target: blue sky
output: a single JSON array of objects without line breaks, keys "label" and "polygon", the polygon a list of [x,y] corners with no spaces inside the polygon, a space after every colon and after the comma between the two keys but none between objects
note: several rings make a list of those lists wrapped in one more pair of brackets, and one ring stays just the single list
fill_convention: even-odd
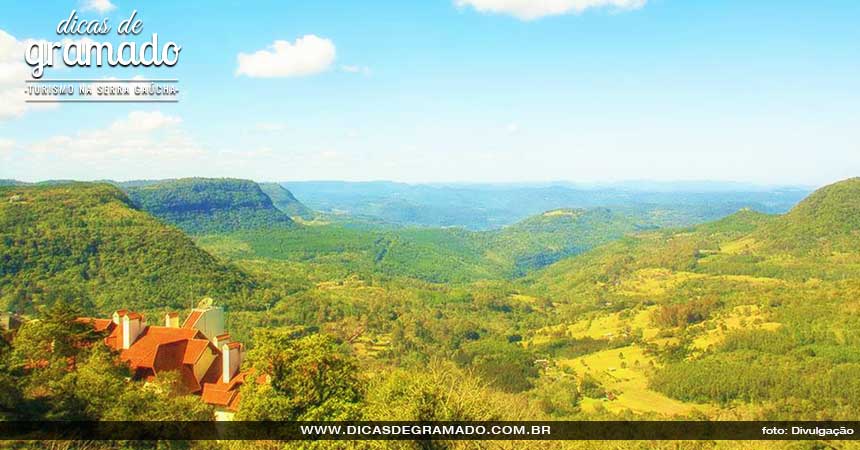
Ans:
[{"label": "blue sky", "polygon": [[[439,0],[416,2],[283,1],[133,2],[122,0],[47,1],[38,11],[22,2],[0,5],[0,178],[132,179],[189,176],[228,176],[267,180],[316,179],[479,182],[510,181],[728,180],[772,184],[820,185],[860,173],[860,1],[543,0]],[[176,104],[68,104],[48,109],[25,108],[18,94],[23,85],[21,42],[27,39],[59,40],[53,29],[74,8],[85,18],[108,18],[114,27],[135,8],[144,25],[141,41],[154,32],[183,46],[178,66],[168,69],[48,69],[45,77],[170,77],[180,79],[181,101]],[[271,49],[276,40],[287,42],[283,55]],[[242,67],[239,54],[249,55]]]}]

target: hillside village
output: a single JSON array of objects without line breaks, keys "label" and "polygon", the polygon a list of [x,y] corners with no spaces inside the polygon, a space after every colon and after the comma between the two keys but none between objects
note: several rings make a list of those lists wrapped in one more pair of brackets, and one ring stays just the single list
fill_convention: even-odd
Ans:
[{"label": "hillside village", "polygon": [[218,419],[229,419],[238,408],[241,397],[239,389],[252,371],[239,372],[246,351],[240,342],[233,341],[225,329],[224,309],[209,304],[192,310],[182,323],[177,312],[169,312],[164,315],[162,325],[148,324],[145,317],[139,313],[126,310],[117,310],[110,319],[84,317],[78,318],[77,322],[91,325],[95,331],[105,334],[104,343],[110,348],[119,352],[121,360],[130,366],[135,379],[142,380],[154,380],[159,373],[176,371],[188,393],[199,395],[202,402],[214,406]]}]

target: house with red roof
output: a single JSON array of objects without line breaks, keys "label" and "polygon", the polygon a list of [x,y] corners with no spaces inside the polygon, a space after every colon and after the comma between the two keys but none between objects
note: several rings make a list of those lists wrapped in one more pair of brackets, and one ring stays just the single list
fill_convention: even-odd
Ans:
[{"label": "house with red roof", "polygon": [[240,372],[244,351],[242,343],[232,341],[230,335],[224,330],[224,314],[222,308],[208,305],[193,309],[180,327],[178,313],[172,312],[165,314],[163,325],[149,325],[141,314],[125,310],[117,310],[110,319],[90,318],[78,318],[79,322],[90,324],[97,331],[105,334],[104,344],[119,352],[121,360],[129,364],[136,380],[154,380],[161,373],[178,371],[181,381],[189,393],[198,394],[204,402],[213,405],[221,418],[229,417],[238,407],[240,397],[239,390],[248,374]]}]

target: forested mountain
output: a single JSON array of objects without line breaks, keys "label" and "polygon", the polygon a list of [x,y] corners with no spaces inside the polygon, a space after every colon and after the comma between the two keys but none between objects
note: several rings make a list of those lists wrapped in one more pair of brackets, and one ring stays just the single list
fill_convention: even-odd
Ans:
[{"label": "forested mountain", "polygon": [[198,237],[200,245],[215,254],[231,259],[252,259],[263,258],[271,260],[319,264],[354,273],[382,275],[388,277],[406,276],[435,283],[463,282],[504,277],[508,270],[508,264],[485,257],[483,240],[475,233],[460,229],[350,227],[339,224],[297,227],[292,229],[252,230]]},{"label": "forested mountain", "polygon": [[809,189],[796,187],[768,188],[731,183],[632,183],[591,186],[566,183],[480,184],[411,184],[380,181],[375,182],[310,181],[281,183],[309,207],[319,212],[374,218],[393,224],[439,227],[457,226],[473,230],[497,229],[551,210],[569,208],[610,208],[638,218],[640,222],[662,226],[685,226],[719,219],[743,208],[748,208],[767,213],[784,213],[810,193]]},{"label": "forested mountain", "polygon": [[313,211],[296,199],[290,191],[286,189],[278,183],[258,183],[261,189],[272,201],[275,207],[288,215],[292,218],[300,218],[304,220],[311,220],[315,217]]},{"label": "forested mountain", "polygon": [[767,227],[763,228],[752,236],[765,251],[776,252],[784,251],[797,254],[812,252],[823,254],[835,252],[848,252],[855,253],[860,251],[860,178],[853,178],[820,189],[801,202],[787,214]]},{"label": "forested mountain", "polygon": [[513,264],[513,275],[522,275],[531,270],[546,266],[566,257],[582,253],[600,245],[622,237],[626,234],[654,227],[639,224],[630,216],[603,208],[592,209],[561,209],[546,212],[496,231],[485,232],[486,242],[486,253],[489,258],[498,260],[504,264]]},{"label": "forested mountain", "polygon": [[75,183],[62,185],[28,186],[7,186],[0,189],[0,309],[30,313],[38,306],[51,303],[58,298],[85,299],[91,311],[107,312],[117,308],[147,308],[184,307],[203,296],[234,298],[251,290],[254,284],[247,275],[218,263],[212,256],[200,249],[178,229],[165,225],[145,212],[137,210],[123,192],[108,184]]},{"label": "forested mountain", "polygon": [[430,228],[335,224],[267,230],[252,230],[206,236],[199,239],[202,245],[226,257],[253,258],[259,257],[290,261],[338,262],[342,267],[357,271],[395,276],[407,276],[438,283],[514,278],[568,256],[578,254],[605,243],[646,228],[627,215],[604,209],[597,208],[588,210],[555,210],[528,219],[500,230],[476,232],[457,228]]},{"label": "forested mountain", "polygon": [[270,199],[257,184],[250,180],[227,179],[187,178],[150,183],[131,183],[124,187],[135,205],[157,217],[177,226],[190,233],[197,234],[224,232],[247,229],[276,228],[291,227],[293,223],[289,216],[275,207]]}]

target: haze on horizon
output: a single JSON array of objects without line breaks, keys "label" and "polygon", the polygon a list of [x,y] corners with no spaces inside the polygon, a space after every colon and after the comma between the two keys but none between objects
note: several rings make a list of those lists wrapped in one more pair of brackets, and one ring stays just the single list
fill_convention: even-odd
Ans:
[{"label": "haze on horizon", "polygon": [[381,185],[446,188],[457,189],[486,189],[505,188],[509,189],[528,188],[563,187],[578,190],[605,190],[610,189],[635,191],[670,192],[728,192],[759,191],[785,189],[795,189],[809,191],[843,180],[836,180],[821,185],[797,183],[763,183],[713,179],[681,180],[632,179],[596,181],[561,180],[487,181],[468,181],[462,180],[444,181],[427,180],[409,181],[390,179],[271,179],[225,175],[221,176],[189,175],[190,176],[155,178],[46,178],[42,179],[0,178],[0,181],[13,181],[27,183],[38,183],[72,181],[79,182],[111,182],[124,183],[140,181],[163,181],[184,178],[213,178],[246,179],[259,183],[299,184]]}]

